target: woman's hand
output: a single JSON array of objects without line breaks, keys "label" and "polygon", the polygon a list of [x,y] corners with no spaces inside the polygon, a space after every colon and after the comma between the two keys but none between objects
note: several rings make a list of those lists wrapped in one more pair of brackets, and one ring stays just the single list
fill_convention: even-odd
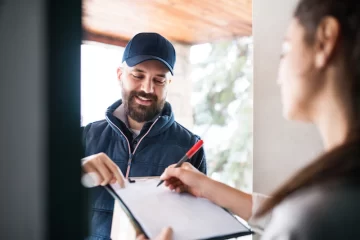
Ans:
[{"label": "woman's hand", "polygon": [[166,169],[160,178],[165,181],[165,185],[177,192],[188,192],[197,197],[205,198],[222,207],[227,209],[246,220],[249,219],[252,213],[252,195],[241,191],[224,184],[211,179],[199,171],[189,163],[182,163],[182,166],[178,168],[174,168],[175,165],[172,165]]},{"label": "woman's hand", "polygon": [[174,190],[179,193],[182,192],[187,192],[197,197],[205,197],[205,189],[207,185],[209,185],[210,178],[209,178],[190,164],[190,163],[185,162],[178,168],[174,168],[175,164],[168,167],[161,176],[160,179],[165,181],[165,186],[168,186],[172,190]]},{"label": "woman's hand", "polygon": [[[172,238],[172,229],[170,228],[166,228],[161,231],[161,233],[153,240],[171,240]],[[144,235],[140,235],[135,239],[138,240],[147,240]]]}]

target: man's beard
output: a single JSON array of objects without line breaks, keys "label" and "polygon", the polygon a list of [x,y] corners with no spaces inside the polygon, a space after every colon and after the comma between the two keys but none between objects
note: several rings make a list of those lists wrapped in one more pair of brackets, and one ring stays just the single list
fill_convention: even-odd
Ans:
[{"label": "man's beard", "polygon": [[[146,122],[151,120],[161,112],[164,106],[165,102],[165,98],[158,101],[158,97],[154,94],[146,93],[143,91],[138,91],[140,92],[134,91],[126,92],[124,89],[122,92],[124,106],[126,111],[127,115],[134,120],[139,123]],[[149,104],[149,106],[138,104],[135,99],[136,96],[141,97],[143,97],[152,101],[150,106]]]}]

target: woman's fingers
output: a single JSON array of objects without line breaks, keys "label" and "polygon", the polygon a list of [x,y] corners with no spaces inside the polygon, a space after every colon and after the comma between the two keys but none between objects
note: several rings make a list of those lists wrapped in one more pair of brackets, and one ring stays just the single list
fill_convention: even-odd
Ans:
[{"label": "woman's fingers", "polygon": [[163,229],[159,235],[154,239],[156,240],[171,240],[172,238],[173,233],[172,229],[168,227],[168,228]]},{"label": "woman's fingers", "polygon": [[181,193],[186,191],[185,186],[183,185],[176,187],[175,190],[177,193]]},{"label": "woman's fingers", "polygon": [[139,235],[136,239],[137,240],[147,240],[143,234]]},{"label": "woman's fingers", "polygon": [[[171,228],[167,227],[168,228],[164,228],[160,233],[154,240],[171,240],[172,238],[173,232]],[[141,235],[137,236],[136,240],[148,240],[142,233]]]},{"label": "woman's fingers", "polygon": [[177,178],[181,180],[182,172],[183,174],[184,169],[180,168],[176,168],[168,167],[160,177],[161,180],[170,180],[172,178]]},{"label": "woman's fingers", "polygon": [[179,180],[177,180],[175,181],[171,184],[171,186],[174,190],[175,189],[180,186],[181,186],[185,185]]}]

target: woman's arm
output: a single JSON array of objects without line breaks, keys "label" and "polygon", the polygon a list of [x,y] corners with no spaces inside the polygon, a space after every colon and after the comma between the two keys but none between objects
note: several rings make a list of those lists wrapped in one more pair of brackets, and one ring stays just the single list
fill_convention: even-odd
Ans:
[{"label": "woman's arm", "polygon": [[224,184],[211,179],[209,179],[209,183],[204,186],[204,197],[208,199],[216,204],[225,208],[242,218],[248,221],[252,214],[252,195],[241,191]]}]

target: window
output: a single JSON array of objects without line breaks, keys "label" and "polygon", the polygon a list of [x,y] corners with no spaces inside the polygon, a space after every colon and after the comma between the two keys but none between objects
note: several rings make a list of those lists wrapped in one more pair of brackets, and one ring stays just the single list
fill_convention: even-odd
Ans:
[{"label": "window", "polygon": [[88,124],[88,123],[104,119],[106,110],[112,103],[121,98],[121,91],[120,86],[117,80],[117,75],[116,70],[120,65],[122,58],[124,48],[95,43],[86,42],[88,43],[81,45],[81,125],[83,126]]},{"label": "window", "polygon": [[192,65],[192,76],[193,88],[192,101],[194,117],[194,132],[203,134],[208,163],[208,175],[215,179],[237,188],[247,191],[252,191],[252,139],[253,135],[252,128],[252,121],[253,109],[251,88],[252,84],[252,38],[246,37],[194,46],[191,48],[190,61]]}]

